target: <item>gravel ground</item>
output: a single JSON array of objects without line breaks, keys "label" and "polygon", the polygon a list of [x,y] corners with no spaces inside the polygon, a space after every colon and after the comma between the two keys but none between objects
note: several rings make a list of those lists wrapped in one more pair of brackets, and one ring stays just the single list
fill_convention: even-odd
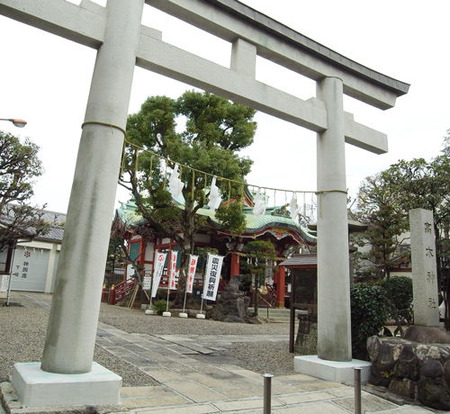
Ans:
[{"label": "gravel ground", "polygon": [[[9,380],[12,370],[14,362],[23,362],[40,361],[42,357],[48,318],[48,311],[26,296],[13,292],[11,307],[1,306],[5,300],[0,300],[0,382]],[[142,333],[151,335],[190,334],[203,335],[257,335],[288,334],[288,324],[264,323],[257,325],[234,323],[228,323],[206,320],[153,317],[146,316],[143,311],[102,304],[99,320],[129,333]],[[294,374],[293,365],[293,355],[288,352],[288,341],[284,343],[257,342],[250,345],[235,343],[221,356],[235,358],[241,367],[260,373],[268,372],[275,375],[285,375]],[[96,346],[94,360],[123,377],[123,386],[133,386],[154,385],[155,381],[152,378],[126,362],[119,360],[100,347]],[[51,301],[51,295],[38,294],[26,294],[41,301]],[[18,307],[15,303],[23,305]]]}]

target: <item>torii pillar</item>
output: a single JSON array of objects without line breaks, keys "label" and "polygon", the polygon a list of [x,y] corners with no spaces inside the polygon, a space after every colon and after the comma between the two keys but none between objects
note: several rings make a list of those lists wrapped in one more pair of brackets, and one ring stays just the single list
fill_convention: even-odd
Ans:
[{"label": "torii pillar", "polygon": [[130,95],[140,31],[140,26],[144,0],[133,1],[109,0],[104,42],[98,50],[82,132],[58,269],[42,363],[31,363],[15,364],[12,379],[13,384],[25,406],[84,405],[118,404],[120,399],[121,378],[93,361],[105,262],[108,246],[104,241],[109,239],[126,124]]},{"label": "torii pillar", "polygon": [[345,120],[343,106],[343,81],[336,77],[326,77],[317,82],[317,97],[323,101],[327,109],[328,129],[317,136],[317,183],[318,205],[317,232],[317,268],[318,338],[317,347],[318,355],[294,357],[295,370],[313,376],[337,382],[354,383],[354,368],[361,369],[361,381],[367,383],[370,376],[370,362],[352,359],[350,296],[350,279],[346,174],[345,151]]},{"label": "torii pillar", "polygon": [[318,357],[326,360],[347,361],[352,360],[351,345],[350,289],[348,238],[347,187],[346,182],[343,95],[343,83],[341,79],[333,77],[327,77],[317,83],[317,96],[324,102],[327,109],[329,128],[317,137],[317,182],[318,204],[317,237],[318,262]]}]

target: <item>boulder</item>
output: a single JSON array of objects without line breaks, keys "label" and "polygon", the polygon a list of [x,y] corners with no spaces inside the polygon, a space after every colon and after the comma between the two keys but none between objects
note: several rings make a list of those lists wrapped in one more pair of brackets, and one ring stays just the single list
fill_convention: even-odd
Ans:
[{"label": "boulder", "polygon": [[[405,398],[417,401],[428,407],[441,410],[450,410],[450,343],[423,343],[395,337],[372,337],[368,339],[367,348],[372,364],[370,382],[375,385],[388,387],[389,391]],[[423,335],[424,330],[415,330],[415,334],[419,332]],[[420,339],[420,335],[415,335],[414,339]]]},{"label": "boulder", "polygon": [[255,323],[249,315],[248,313],[248,309],[250,298],[246,297],[239,289],[241,279],[240,276],[235,276],[230,281],[223,291],[218,297],[216,302],[212,307],[209,313],[209,317],[212,319],[226,322],[237,323]]},{"label": "boulder", "polygon": [[417,381],[420,377],[418,361],[411,343],[405,343],[402,350],[395,367],[394,371],[395,377],[399,378],[403,378],[414,381]]},{"label": "boulder", "polygon": [[407,328],[403,336],[405,339],[416,342],[421,343],[450,343],[450,332],[445,331],[437,327],[428,327],[415,325],[411,325],[411,326]]},{"label": "boulder", "polygon": [[450,394],[449,390],[443,383],[443,382],[432,378],[424,377],[419,380],[418,385],[418,400],[425,406],[440,410],[450,410]]},{"label": "boulder", "polygon": [[445,382],[448,388],[449,387],[450,389],[450,359],[449,359],[445,362],[444,366],[444,370],[443,377]]},{"label": "boulder", "polygon": [[442,364],[438,360],[432,359],[427,359],[422,362],[421,367],[421,375],[427,377],[436,379],[437,378],[442,377],[444,373],[444,369]]},{"label": "boulder", "polygon": [[389,383],[388,390],[393,393],[407,399],[411,400],[415,400],[416,394],[416,386],[415,382],[405,378],[403,379],[394,379]]}]

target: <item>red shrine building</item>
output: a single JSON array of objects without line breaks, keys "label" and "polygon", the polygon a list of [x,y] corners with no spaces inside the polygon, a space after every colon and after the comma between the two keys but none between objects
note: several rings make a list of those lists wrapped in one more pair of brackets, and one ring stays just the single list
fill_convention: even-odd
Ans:
[{"label": "red shrine building", "polygon": [[[254,215],[251,206],[244,208],[246,227],[243,233],[235,237],[225,229],[220,227],[213,211],[208,209],[200,209],[197,213],[207,217],[210,225],[208,229],[196,235],[195,242],[196,250],[203,247],[216,249],[219,254],[224,256],[221,278],[225,284],[235,276],[240,275],[242,262],[247,259],[244,250],[246,243],[256,240],[270,241],[275,247],[277,256],[276,263],[268,268],[264,284],[271,288],[274,296],[275,307],[285,307],[285,297],[289,294],[285,268],[277,265],[285,260],[288,254],[298,253],[299,249],[310,251],[316,244],[316,234],[291,218],[285,207],[266,208],[265,213],[261,215]],[[173,240],[163,237],[149,228],[144,234],[139,234],[143,221],[137,212],[134,202],[122,203],[116,213],[113,225],[113,234],[119,234],[127,240],[129,256],[143,271],[143,276],[152,276],[156,252],[170,252],[178,249]],[[197,268],[196,280],[201,284],[203,280],[201,266]],[[161,282],[162,287],[167,285],[166,267]],[[203,260],[200,255],[199,264]]]}]

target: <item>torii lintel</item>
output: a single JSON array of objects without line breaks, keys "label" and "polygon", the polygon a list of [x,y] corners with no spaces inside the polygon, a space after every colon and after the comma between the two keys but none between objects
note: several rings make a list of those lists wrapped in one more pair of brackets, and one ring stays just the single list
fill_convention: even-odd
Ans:
[{"label": "torii lintel", "polygon": [[[229,69],[162,41],[161,32],[142,25],[139,46],[136,57],[136,65],[217,94],[316,132],[327,130],[327,112],[323,103],[315,97],[304,100],[256,80],[255,76],[256,56],[261,56],[311,79],[318,80],[328,76],[336,76],[343,80],[345,94],[381,109],[386,109],[395,105],[395,99],[408,91],[408,85],[362,66],[264,15],[234,0],[145,0],[146,3],[198,27],[232,43],[233,47]],[[0,10],[1,14],[84,45],[98,49],[104,41],[106,9],[90,0],[83,0],[79,6],[63,0],[0,0]],[[352,113],[345,113],[344,132],[346,142],[374,153],[387,153],[387,139],[386,135],[354,121]]]}]

